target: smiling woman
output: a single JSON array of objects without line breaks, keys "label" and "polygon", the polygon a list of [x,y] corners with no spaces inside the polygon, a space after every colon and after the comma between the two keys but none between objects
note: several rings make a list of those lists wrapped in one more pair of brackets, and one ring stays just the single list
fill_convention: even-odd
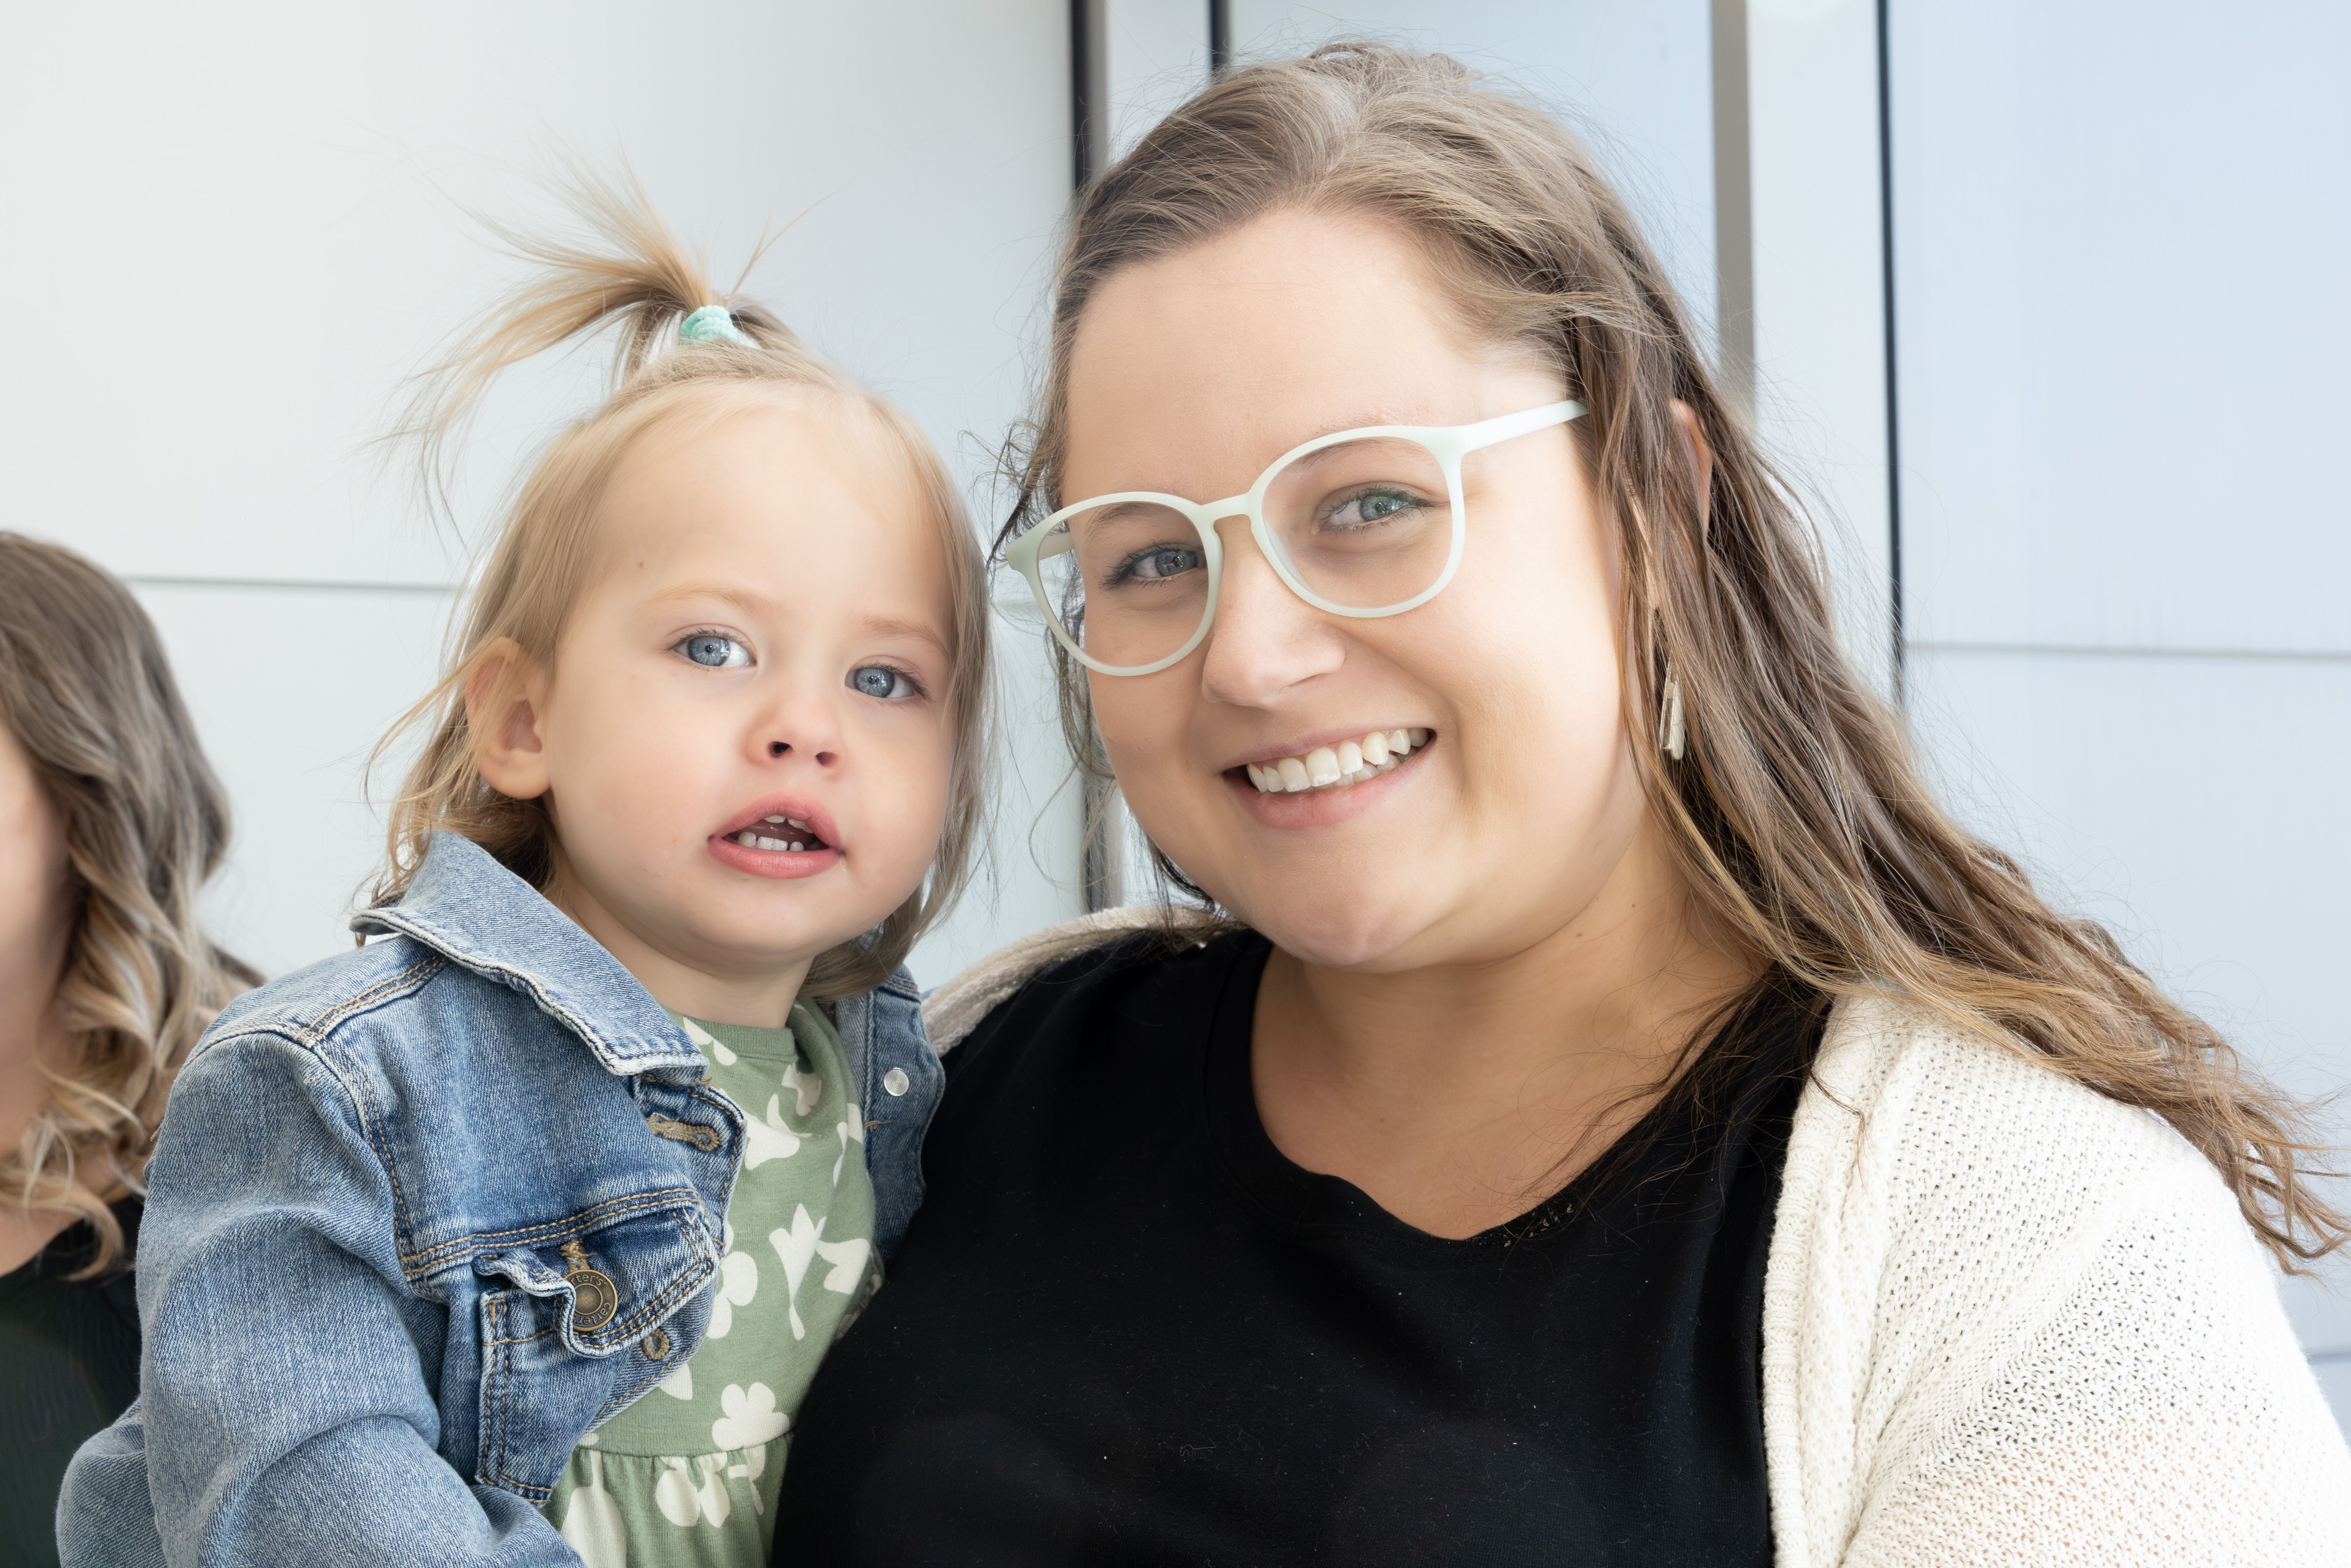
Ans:
[{"label": "smiling woman", "polygon": [[1112,770],[1169,881],[1206,909],[1130,912],[1031,938],[946,988],[927,1008],[950,1083],[925,1156],[929,1193],[886,1291],[811,1390],[780,1506],[795,1543],[829,1562],[1508,1563],[2318,1563],[2336,1550],[2351,1466],[2273,1298],[2260,1244],[2289,1265],[2337,1246],[2343,1221],[2310,1192],[2295,1108],[2237,1071],[2224,1043],[1932,802],[1899,727],[1840,653],[1812,537],[1712,376],[1657,263],[1581,148],[1540,113],[1442,58],[1348,45],[1230,73],[1168,118],[1081,197],[1058,277],[1050,366],[1004,549],[1047,615],[1079,763]]}]

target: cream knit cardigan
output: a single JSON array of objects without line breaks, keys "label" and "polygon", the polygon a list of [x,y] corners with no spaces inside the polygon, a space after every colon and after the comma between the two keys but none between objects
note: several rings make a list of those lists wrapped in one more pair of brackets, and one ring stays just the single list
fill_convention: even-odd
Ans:
[{"label": "cream knit cardigan", "polygon": [[[1838,1003],[1796,1111],[1768,1266],[1763,1310],[1762,1402],[1772,1523],[1780,1568],[1907,1568],[1915,1564],[2351,1564],[2351,1456],[2295,1343],[2262,1254],[2210,1164],[2152,1114],[2109,1101],[2026,1057],[1949,1030],[1912,1005],[1874,998]],[[1042,932],[1002,950],[941,988],[925,1007],[934,1042],[946,1052],[1038,970],[1153,919],[1144,911],[1117,910]]]}]

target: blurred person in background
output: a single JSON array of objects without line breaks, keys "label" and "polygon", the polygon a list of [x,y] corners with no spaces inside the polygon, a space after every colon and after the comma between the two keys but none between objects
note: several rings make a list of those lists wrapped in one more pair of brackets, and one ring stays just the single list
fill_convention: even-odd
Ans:
[{"label": "blurred person in background", "polygon": [[119,1415],[137,1394],[140,1337],[131,1272],[141,1213],[141,1175],[173,1074],[220,1006],[260,977],[208,940],[196,920],[197,894],[222,861],[230,837],[226,799],[201,750],[152,623],[122,584],[66,549],[0,532],[0,1560],[21,1568],[54,1562],[57,1486],[77,1447]]}]

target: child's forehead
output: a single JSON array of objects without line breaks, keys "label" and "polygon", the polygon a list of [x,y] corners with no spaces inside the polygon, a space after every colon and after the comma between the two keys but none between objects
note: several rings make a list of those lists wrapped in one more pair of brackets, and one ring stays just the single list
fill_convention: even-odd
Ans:
[{"label": "child's forehead", "polygon": [[644,596],[674,596],[684,584],[732,581],[752,586],[864,595],[895,606],[891,614],[945,625],[946,570],[940,518],[895,431],[859,400],[816,391],[803,395],[757,399],[648,430],[619,458],[598,502],[595,531],[601,571]]}]

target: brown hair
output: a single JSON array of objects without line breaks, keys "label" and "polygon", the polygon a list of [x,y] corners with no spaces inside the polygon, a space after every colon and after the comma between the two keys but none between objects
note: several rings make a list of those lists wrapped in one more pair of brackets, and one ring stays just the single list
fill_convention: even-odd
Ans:
[{"label": "brown hair", "polygon": [[60,818],[78,900],[57,998],[75,1052],[62,1071],[46,1071],[50,1093],[15,1148],[0,1155],[0,1203],[76,1214],[96,1232],[97,1249],[78,1279],[123,1262],[123,1235],[107,1203],[126,1189],[137,1189],[172,1078],[221,1006],[261,977],[210,942],[197,923],[196,895],[225,855],[230,825],[225,796],[204,757],[152,622],[123,585],[69,549],[0,531],[0,714]]},{"label": "brown hair", "polygon": [[[928,881],[874,930],[819,956],[809,972],[808,993],[829,998],[867,989],[893,973],[922,933],[950,906],[967,877],[980,821],[987,716],[987,607],[985,564],[953,479],[923,433],[904,413],[856,387],[757,302],[714,290],[629,179],[607,183],[578,172],[559,190],[593,237],[583,246],[489,226],[541,270],[424,375],[402,434],[416,439],[429,477],[490,382],[505,366],[618,324],[621,335],[610,395],[598,410],[558,436],[527,476],[465,609],[444,677],[389,733],[375,753],[379,759],[413,728],[427,736],[390,813],[387,863],[371,895],[380,904],[402,894],[437,829],[469,838],[536,888],[548,883],[552,823],[541,801],[509,799],[480,777],[465,712],[466,683],[489,656],[509,642],[541,667],[551,667],[565,619],[587,580],[596,503],[623,455],[654,428],[700,430],[781,396],[816,396],[872,419],[892,436],[933,519],[948,567],[951,601],[949,703],[955,732],[947,816]],[[679,323],[696,308],[722,305],[744,340],[678,345]]]},{"label": "brown hair", "polygon": [[[2156,1111],[2216,1166],[2262,1241],[2290,1269],[2342,1243],[2346,1219],[2308,1186],[2313,1144],[2299,1109],[2249,1071],[2212,1028],[2167,998],[2098,925],[2053,912],[2011,858],[1958,827],[1931,799],[1897,716],[1873,695],[1837,646],[1816,538],[1802,508],[1722,395],[1665,273],[1585,150],[1549,117],[1443,57],[1353,42],[1230,72],[1170,115],[1080,196],[1058,273],[1043,406],[1008,454],[1020,493],[1004,540],[1057,505],[1071,344],[1092,291],[1119,269],[1176,252],[1280,206],[1384,217],[1426,244],[1441,287],[1477,332],[1541,352],[1591,412],[1571,427],[1619,528],[1625,585],[1624,707],[1638,735],[1657,726],[1669,671],[1687,707],[1687,752],[1678,761],[1638,744],[1646,792],[1695,895],[1748,956],[1834,996],[1900,995],[2125,1103]],[[1053,643],[1066,729],[1081,767],[1106,775],[1081,668]],[[1701,496],[1671,408],[1677,399],[1693,411],[1713,455],[1710,494]],[[1162,876],[1197,895],[1177,868],[1154,852]]]}]

